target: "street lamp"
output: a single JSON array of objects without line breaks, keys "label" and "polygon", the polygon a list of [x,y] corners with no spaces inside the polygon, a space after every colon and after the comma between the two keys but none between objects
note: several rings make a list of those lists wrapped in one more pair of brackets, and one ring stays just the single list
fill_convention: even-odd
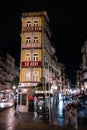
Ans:
[{"label": "street lamp", "polygon": [[14,95],[16,95],[16,86],[14,85],[13,87]]},{"label": "street lamp", "polygon": [[15,84],[13,87],[13,90],[17,89],[16,88]]}]

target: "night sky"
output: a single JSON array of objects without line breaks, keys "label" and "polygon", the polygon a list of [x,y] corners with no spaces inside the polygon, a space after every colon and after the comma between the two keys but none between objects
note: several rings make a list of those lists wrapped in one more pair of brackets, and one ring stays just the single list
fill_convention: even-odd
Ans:
[{"label": "night sky", "polygon": [[21,16],[22,12],[44,11],[47,11],[50,21],[50,27],[52,34],[52,42],[54,45],[56,49],[59,62],[63,63],[67,69],[68,76],[71,78],[73,78],[77,69],[79,66],[81,62],[81,48],[84,43],[84,42],[87,37],[87,5],[85,1],[84,5],[82,2],[76,0],[74,3],[73,0],[57,0],[31,0],[2,0],[4,1],[0,2],[0,36],[0,51],[4,50],[11,54],[15,59],[16,57],[16,63],[19,67],[20,57],[20,49],[21,41],[20,37],[21,31]]}]

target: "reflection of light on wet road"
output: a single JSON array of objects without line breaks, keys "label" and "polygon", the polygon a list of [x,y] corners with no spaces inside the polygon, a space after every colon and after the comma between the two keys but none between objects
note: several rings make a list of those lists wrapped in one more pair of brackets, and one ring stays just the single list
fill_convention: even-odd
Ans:
[{"label": "reflection of light on wet road", "polygon": [[12,108],[9,112],[10,114],[11,115],[8,114],[6,118],[7,118],[7,122],[8,128],[9,130],[13,129],[15,125],[14,122],[15,119]]},{"label": "reflection of light on wet road", "polygon": [[17,124],[17,119],[15,118],[14,113],[15,111],[13,109],[9,109],[6,119],[7,121],[7,130],[13,130],[15,126],[16,122]]},{"label": "reflection of light on wet road", "polygon": [[63,106],[62,95],[60,93],[59,98],[59,102],[57,107],[56,110],[54,108],[53,115],[53,123],[54,125],[63,126],[64,124],[63,111]]},{"label": "reflection of light on wet road", "polygon": [[[13,106],[12,108],[8,108],[7,110],[2,112],[1,114],[0,112],[0,124],[2,124],[1,128],[3,129],[1,130],[15,130],[15,125],[16,125],[18,121],[14,115],[14,111],[15,113]],[[4,114],[3,115],[3,113],[4,113]]]},{"label": "reflection of light on wet road", "polygon": [[64,124],[63,111],[63,103],[62,96],[63,95],[59,94],[59,101],[57,114],[57,125],[61,126],[65,125]]},{"label": "reflection of light on wet road", "polygon": [[58,110],[58,116],[61,117],[63,116],[63,101],[61,101],[63,100],[59,101]]},{"label": "reflection of light on wet road", "polygon": [[59,96],[59,100],[58,109],[58,117],[63,117],[63,105],[62,94],[60,92]]}]

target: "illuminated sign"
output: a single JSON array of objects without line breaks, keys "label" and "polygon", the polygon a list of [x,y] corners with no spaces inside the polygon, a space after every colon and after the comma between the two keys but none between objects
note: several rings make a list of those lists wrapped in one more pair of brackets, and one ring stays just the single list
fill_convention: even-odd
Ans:
[{"label": "illuminated sign", "polygon": [[42,62],[40,61],[24,61],[26,62],[22,62],[22,67],[29,66],[41,66],[42,64]]},{"label": "illuminated sign", "polygon": [[30,43],[26,44],[28,43],[23,43],[22,46],[22,48],[37,48],[41,47],[41,44],[35,43]]},{"label": "illuminated sign", "polygon": [[42,30],[41,26],[33,27],[29,26],[31,27],[25,27],[23,28],[23,32],[34,31],[41,31]]},{"label": "illuminated sign", "polygon": [[36,82],[31,82],[27,83],[21,83],[20,88],[23,87],[33,87],[38,85],[38,83]]}]

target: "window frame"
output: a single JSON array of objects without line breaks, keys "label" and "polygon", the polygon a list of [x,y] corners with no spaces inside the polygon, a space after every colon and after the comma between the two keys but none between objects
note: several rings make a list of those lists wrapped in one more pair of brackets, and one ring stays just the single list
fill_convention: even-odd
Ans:
[{"label": "window frame", "polygon": [[[33,61],[38,61],[39,59],[39,54],[37,53],[33,53]],[[35,56],[36,55],[38,56]]]},{"label": "window frame", "polygon": [[[27,53],[25,55],[25,61],[31,61],[31,53]],[[29,56],[26,55],[28,54]]]}]

